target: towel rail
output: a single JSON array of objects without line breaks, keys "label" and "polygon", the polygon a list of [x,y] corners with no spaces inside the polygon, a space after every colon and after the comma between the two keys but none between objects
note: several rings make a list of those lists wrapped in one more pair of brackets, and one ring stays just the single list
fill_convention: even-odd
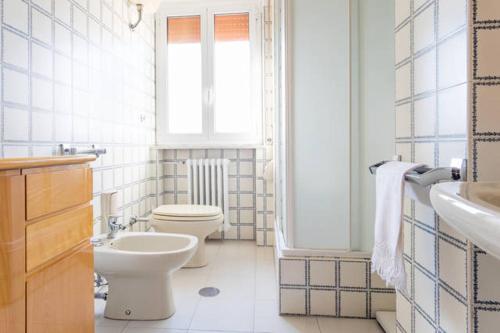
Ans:
[{"label": "towel rail", "polygon": [[[423,186],[429,186],[444,181],[467,181],[467,160],[465,159],[453,158],[450,167],[431,168],[426,166],[418,167],[411,172],[406,174],[406,180],[413,183]],[[386,163],[391,161],[381,161],[381,162],[374,164],[369,167],[369,170],[372,175],[375,175],[378,168]],[[400,160],[399,155],[394,160]]]},{"label": "towel rail", "polygon": [[87,149],[79,150],[77,147],[71,146],[67,144],[60,144],[59,147],[59,154],[62,155],[72,155],[87,154],[94,155],[97,157],[106,153],[107,152],[105,148],[98,148],[94,145],[91,145],[89,149]]}]

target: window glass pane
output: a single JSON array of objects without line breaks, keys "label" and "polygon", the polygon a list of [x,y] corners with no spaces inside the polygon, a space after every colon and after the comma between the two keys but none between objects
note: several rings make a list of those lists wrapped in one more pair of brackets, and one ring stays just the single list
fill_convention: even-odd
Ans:
[{"label": "window glass pane", "polygon": [[200,21],[200,16],[191,16],[189,17],[170,17],[167,19],[168,65],[167,89],[168,95],[168,114],[169,132],[177,134],[182,133],[189,134],[202,133],[202,58]]},{"label": "window glass pane", "polygon": [[240,13],[242,14],[219,15],[215,15],[215,46],[214,73],[215,95],[215,129],[217,133],[245,133],[252,132],[253,126],[251,114],[251,82],[250,73],[251,65],[250,50],[249,27],[249,13]]}]

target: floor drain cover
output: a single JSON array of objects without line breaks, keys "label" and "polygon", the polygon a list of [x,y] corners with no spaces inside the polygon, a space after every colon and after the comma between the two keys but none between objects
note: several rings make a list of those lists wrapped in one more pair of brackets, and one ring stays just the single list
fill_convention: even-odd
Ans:
[{"label": "floor drain cover", "polygon": [[220,290],[216,288],[212,287],[207,287],[199,290],[199,294],[204,297],[213,297],[217,296],[220,292]]}]

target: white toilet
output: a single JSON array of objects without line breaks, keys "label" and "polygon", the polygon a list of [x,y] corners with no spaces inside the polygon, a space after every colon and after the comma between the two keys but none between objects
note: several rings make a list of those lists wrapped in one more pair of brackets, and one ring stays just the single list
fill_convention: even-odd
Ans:
[{"label": "white toilet", "polygon": [[104,316],[111,319],[132,320],[155,320],[166,319],[175,313],[171,282],[171,274],[188,262],[196,250],[198,240],[195,236],[161,233],[138,233],[129,232],[120,234],[110,240],[102,238],[102,245],[95,245],[94,251],[95,271],[104,277],[108,282],[108,293]]},{"label": "white toilet", "polygon": [[192,259],[183,267],[201,267],[208,264],[205,246],[205,240],[207,236],[221,228],[224,220],[224,216],[220,207],[203,205],[163,205],[153,210],[151,218],[151,225],[156,232],[165,233],[175,233],[192,235],[198,237],[198,247],[196,252]]}]

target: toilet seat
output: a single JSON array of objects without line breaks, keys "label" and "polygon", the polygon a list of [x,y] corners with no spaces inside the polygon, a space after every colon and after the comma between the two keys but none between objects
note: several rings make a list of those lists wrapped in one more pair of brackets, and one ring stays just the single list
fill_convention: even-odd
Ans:
[{"label": "toilet seat", "polygon": [[153,215],[157,216],[176,217],[189,218],[193,217],[205,219],[205,220],[209,218],[214,219],[222,214],[222,211],[220,207],[204,205],[162,205],[153,210]]}]

